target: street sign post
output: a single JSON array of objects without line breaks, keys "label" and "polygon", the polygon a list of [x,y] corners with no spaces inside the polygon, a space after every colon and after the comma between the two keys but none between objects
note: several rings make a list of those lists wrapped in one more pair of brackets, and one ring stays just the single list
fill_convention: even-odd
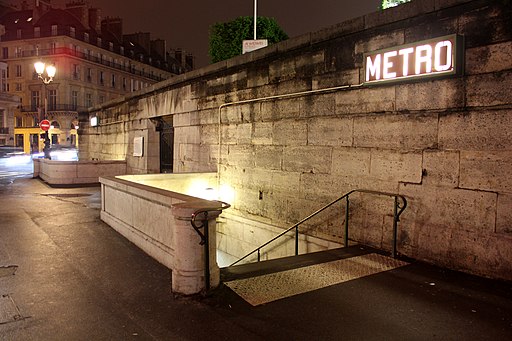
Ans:
[{"label": "street sign post", "polygon": [[49,130],[51,125],[49,121],[45,119],[43,120],[39,123],[40,128],[44,131],[48,131]]}]

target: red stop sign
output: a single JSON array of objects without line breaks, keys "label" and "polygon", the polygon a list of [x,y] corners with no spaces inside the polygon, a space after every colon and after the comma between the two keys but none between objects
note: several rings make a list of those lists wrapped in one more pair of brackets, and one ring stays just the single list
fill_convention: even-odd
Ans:
[{"label": "red stop sign", "polygon": [[44,131],[48,131],[51,125],[49,121],[45,119],[46,120],[42,120],[39,125],[42,130]]}]

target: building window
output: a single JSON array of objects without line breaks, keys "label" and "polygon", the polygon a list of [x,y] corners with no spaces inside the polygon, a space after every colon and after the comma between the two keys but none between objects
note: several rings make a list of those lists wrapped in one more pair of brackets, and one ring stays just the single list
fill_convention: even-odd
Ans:
[{"label": "building window", "polygon": [[97,46],[101,47],[102,45],[102,39],[101,38],[97,38]]},{"label": "building window", "polygon": [[39,38],[40,36],[40,27],[34,27],[34,36],[35,38]]},{"label": "building window", "polygon": [[89,43],[89,33],[84,33],[84,41],[88,43]]},{"label": "building window", "polygon": [[92,70],[91,68],[87,68],[87,80],[88,82],[92,82]]},{"label": "building window", "polygon": [[15,57],[22,57],[22,51],[21,47],[16,47],[15,50]]},{"label": "building window", "polygon": [[127,78],[123,77],[122,86],[123,90],[126,90],[126,84],[127,86],[126,82],[127,84],[126,80],[126,79]]},{"label": "building window", "polygon": [[74,90],[71,93],[71,100],[72,110],[77,110],[78,104],[78,91]]},{"label": "building window", "polygon": [[51,110],[56,110],[57,108],[57,90],[49,90],[48,95],[48,109]]},{"label": "building window", "polygon": [[87,108],[88,106],[88,108],[93,106],[92,95],[91,93],[86,93],[86,99],[85,104]]},{"label": "building window", "polygon": [[15,83],[15,91],[22,91],[22,83]]},{"label": "building window", "polygon": [[22,66],[20,65],[16,65],[16,77],[22,77]]},{"label": "building window", "polygon": [[38,91],[31,91],[31,107],[32,111],[36,111],[40,106],[40,92]]},{"label": "building window", "polygon": [[105,96],[104,95],[100,95],[99,98],[99,103],[102,104],[105,102]]},{"label": "building window", "polygon": [[70,36],[73,38],[75,38],[75,34],[76,32],[75,27],[72,27],[71,25],[70,30]]},{"label": "building window", "polygon": [[56,51],[56,48],[57,46],[55,42],[52,42],[50,45],[51,52],[53,55]]},{"label": "building window", "polygon": [[4,121],[5,121],[5,114],[3,109],[0,109],[0,127],[2,128],[6,127],[6,125]]},{"label": "building window", "polygon": [[112,42],[109,42],[109,50],[112,51],[114,50],[114,46]]},{"label": "building window", "polygon": [[21,29],[17,29],[17,39],[21,39],[22,37],[22,30]]},{"label": "building window", "polygon": [[116,86],[116,78],[115,74],[112,74],[111,77],[111,84],[112,88],[115,88]]},{"label": "building window", "polygon": [[58,26],[56,25],[51,25],[51,35],[53,36],[57,36],[58,34]]},{"label": "building window", "polygon": [[73,64],[73,79],[75,80],[79,80],[80,78],[80,69],[78,64]]},{"label": "building window", "polygon": [[124,48],[122,45],[120,48],[120,54],[123,55],[124,55]]},{"label": "building window", "polygon": [[104,73],[103,71],[99,71],[99,81],[100,85],[104,85]]},{"label": "building window", "polygon": [[1,70],[1,91],[3,92],[7,92],[7,70]]},{"label": "building window", "polygon": [[3,47],[2,50],[2,58],[4,59],[8,59],[9,54],[8,53],[8,47]]},{"label": "building window", "polygon": [[23,122],[22,117],[16,117],[15,120],[15,126],[18,127],[23,127]]}]

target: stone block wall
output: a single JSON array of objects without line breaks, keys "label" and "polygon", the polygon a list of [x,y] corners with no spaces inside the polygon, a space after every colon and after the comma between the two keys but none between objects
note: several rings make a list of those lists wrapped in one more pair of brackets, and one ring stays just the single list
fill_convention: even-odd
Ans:
[{"label": "stone block wall", "polygon": [[[218,171],[220,184],[234,189],[231,213],[243,220],[276,228],[288,227],[335,198],[355,188],[361,188],[403,194],[410,203],[400,222],[398,251],[407,256],[455,269],[497,278],[512,279],[512,193],[510,181],[512,170],[512,57],[511,4],[505,1],[424,0],[415,1],[384,11],[374,13],[185,74],[154,86],[148,90],[95,110],[109,120],[123,120],[121,124],[89,129],[80,146],[88,145],[86,154],[98,158],[115,156],[111,146],[95,147],[93,141],[105,141],[110,131],[130,150],[131,137],[141,131],[155,138],[153,119],[162,116],[173,115],[175,133],[174,154],[174,172]],[[456,33],[464,37],[464,73],[460,76],[368,87],[363,85],[363,53],[442,36]],[[362,193],[351,200],[351,238],[389,250],[392,222],[392,199]],[[343,236],[344,210],[341,206],[305,226],[308,234],[332,243],[340,242]],[[134,171],[154,172],[154,161],[133,159],[126,152],[127,162]],[[244,243],[247,250],[265,238],[242,232],[231,242]],[[219,232],[245,228],[223,226]]]}]

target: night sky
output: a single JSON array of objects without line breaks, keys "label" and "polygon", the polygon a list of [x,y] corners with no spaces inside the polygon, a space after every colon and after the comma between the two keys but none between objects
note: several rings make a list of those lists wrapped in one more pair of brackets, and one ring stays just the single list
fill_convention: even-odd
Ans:
[{"label": "night sky", "polygon": [[[209,28],[213,23],[230,21],[240,16],[253,16],[254,6],[254,0],[141,0],[89,0],[89,4],[102,9],[102,16],[118,16],[123,19],[124,33],[143,32],[151,32],[152,39],[160,38],[167,40],[167,48],[181,48],[195,55],[196,68],[209,64],[208,45]],[[291,37],[318,30],[352,18],[378,10],[380,0],[314,0],[310,1],[300,0],[258,0],[258,15],[275,18],[284,31]],[[62,0],[52,0],[52,4],[61,5],[70,1]]]}]

